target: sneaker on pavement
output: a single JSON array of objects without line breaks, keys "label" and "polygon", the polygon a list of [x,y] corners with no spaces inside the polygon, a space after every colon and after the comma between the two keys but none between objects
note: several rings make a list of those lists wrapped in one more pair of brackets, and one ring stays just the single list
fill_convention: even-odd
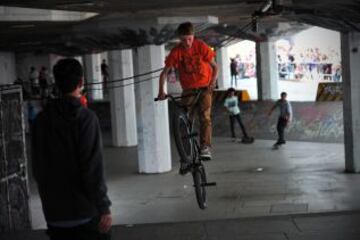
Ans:
[{"label": "sneaker on pavement", "polygon": [[203,147],[200,152],[200,158],[202,158],[202,160],[211,160],[212,156],[211,157],[211,152],[210,147],[206,147],[208,146],[204,147]]}]

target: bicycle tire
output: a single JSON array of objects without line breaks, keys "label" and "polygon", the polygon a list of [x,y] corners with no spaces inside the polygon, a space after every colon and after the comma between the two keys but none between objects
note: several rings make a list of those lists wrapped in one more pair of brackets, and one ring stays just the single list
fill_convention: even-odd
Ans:
[{"label": "bicycle tire", "polygon": [[192,161],[194,156],[193,143],[190,134],[191,136],[191,131],[186,113],[184,111],[178,110],[177,111],[174,115],[173,124],[173,132],[176,146],[181,159],[181,161],[189,163],[193,162]]},{"label": "bicycle tire", "polygon": [[205,170],[203,166],[201,165],[197,165],[199,166],[195,167],[192,173],[193,175],[194,185],[196,198],[200,209],[204,209],[207,207],[206,194],[206,188],[205,184],[207,183]]}]

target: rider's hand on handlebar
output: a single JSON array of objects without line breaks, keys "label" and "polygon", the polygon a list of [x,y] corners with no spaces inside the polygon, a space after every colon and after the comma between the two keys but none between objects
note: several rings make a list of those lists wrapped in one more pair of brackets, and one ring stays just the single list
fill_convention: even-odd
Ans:
[{"label": "rider's hand on handlebar", "polygon": [[210,83],[209,87],[208,85],[208,90],[211,91],[213,91],[215,88],[215,83],[211,82],[213,83]]},{"label": "rider's hand on handlebar", "polygon": [[166,93],[162,91],[159,91],[158,98],[158,100],[165,100],[166,98]]}]

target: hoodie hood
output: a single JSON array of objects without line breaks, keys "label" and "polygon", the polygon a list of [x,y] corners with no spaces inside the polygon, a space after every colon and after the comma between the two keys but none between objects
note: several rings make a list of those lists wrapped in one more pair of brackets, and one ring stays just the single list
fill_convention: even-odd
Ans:
[{"label": "hoodie hood", "polygon": [[72,96],[65,96],[67,97],[59,98],[50,101],[45,109],[45,111],[49,113],[49,117],[58,121],[54,121],[59,123],[61,122],[67,124],[65,123],[71,124],[76,120],[82,107],[81,102],[80,104],[80,99]]}]

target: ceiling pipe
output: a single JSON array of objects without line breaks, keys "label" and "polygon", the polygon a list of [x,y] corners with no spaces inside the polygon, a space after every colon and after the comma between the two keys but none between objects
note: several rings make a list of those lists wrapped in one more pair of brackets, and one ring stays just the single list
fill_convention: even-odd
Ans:
[{"label": "ceiling pipe", "polygon": [[267,0],[267,2],[261,7],[260,12],[265,13],[271,8],[272,8],[274,3],[273,0]]}]

